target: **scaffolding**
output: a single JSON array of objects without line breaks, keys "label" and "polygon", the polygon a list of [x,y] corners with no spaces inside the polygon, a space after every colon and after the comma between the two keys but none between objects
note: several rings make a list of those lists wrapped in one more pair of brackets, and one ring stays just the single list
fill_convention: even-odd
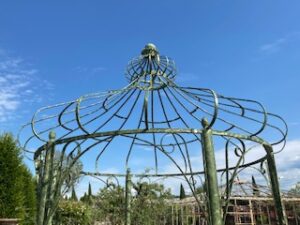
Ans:
[{"label": "scaffolding", "polygon": [[[275,209],[274,204],[272,197],[244,197],[230,197],[230,202],[226,216],[226,225],[276,225],[277,221]],[[207,225],[205,214],[201,209],[196,203],[193,198],[189,198],[185,200],[173,200],[170,204],[171,209],[172,213],[171,218],[172,221],[170,225]],[[288,225],[300,225],[300,198],[296,197],[292,198],[284,197],[282,200],[284,205],[285,211],[286,216],[288,221]]]}]

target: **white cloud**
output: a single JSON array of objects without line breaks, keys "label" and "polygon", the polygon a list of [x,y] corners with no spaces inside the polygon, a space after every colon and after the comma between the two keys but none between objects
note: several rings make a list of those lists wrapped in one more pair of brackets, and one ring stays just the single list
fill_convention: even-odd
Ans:
[{"label": "white cloud", "polygon": [[200,80],[200,76],[196,74],[192,73],[180,73],[176,76],[175,80],[176,82],[181,83],[186,83],[198,81]]},{"label": "white cloud", "polygon": [[300,37],[300,32],[292,32],[282,37],[268,43],[264,44],[263,45],[259,47],[260,52],[266,54],[270,54],[278,52],[280,50],[289,42]]},{"label": "white cloud", "polygon": [[1,80],[0,85],[0,116],[1,114],[0,122],[4,122],[8,120],[12,114],[13,113],[17,110],[21,103],[22,95],[23,97],[23,92],[29,85],[29,84],[28,80],[20,75],[14,75],[13,77],[8,74],[3,73],[5,72],[0,71]]},{"label": "white cloud", "polygon": [[[289,190],[295,184],[300,181],[300,140],[292,140],[287,142],[285,147],[283,151],[275,155],[278,175],[280,181],[281,189],[285,190]],[[241,175],[240,173],[240,178],[251,182],[251,175],[254,175],[256,177],[256,181],[264,185],[264,178],[255,170],[250,168],[246,170],[245,169]],[[260,158],[265,154],[264,150],[261,146],[259,147],[255,147],[248,153],[245,158],[245,162],[250,162]],[[191,157],[191,162],[193,166],[193,172],[203,170],[203,160],[201,154]],[[224,168],[225,162],[224,149],[216,150],[215,156],[218,168]],[[162,169],[162,173],[179,173],[179,171],[174,164],[170,163],[165,165]],[[166,186],[172,188],[173,191],[178,192],[180,181],[175,180],[171,180],[166,182]],[[235,155],[233,151],[229,152],[230,166],[235,165],[238,159]],[[184,168],[182,162],[179,164],[181,168]],[[179,158],[175,160],[179,162],[181,161]]]},{"label": "white cloud", "polygon": [[266,53],[273,53],[279,51],[282,46],[287,42],[287,38],[282,38],[278,39],[272,42],[265,44],[260,47],[260,51]]},{"label": "white cloud", "polygon": [[278,154],[276,156],[276,160],[278,172],[278,175],[280,178],[281,187],[284,189],[290,189],[292,185],[293,185],[300,181],[300,140],[290,140],[292,141],[288,141],[286,146],[284,150]]},{"label": "white cloud", "polygon": [[[298,140],[292,140],[288,141],[284,150],[276,155],[276,159],[278,174],[280,180],[281,188],[284,190],[288,190],[300,180],[300,139]],[[97,193],[104,184],[100,180],[86,176],[79,184],[76,189],[78,196],[82,196],[87,190],[89,181],[91,183],[93,192],[93,193]],[[176,178],[158,179],[153,178],[153,180],[164,184],[166,188],[170,188],[174,194],[178,194],[181,182],[184,186],[188,194],[189,188],[185,180],[181,178],[180,179]],[[248,168],[240,176],[240,180],[251,182],[251,176],[254,175],[257,183],[265,185],[263,176],[260,176],[256,170]],[[251,150],[246,157],[246,161],[249,162],[257,159],[263,155],[264,151],[262,147],[256,147]],[[199,171],[203,169],[202,155],[198,154],[191,157],[191,162],[193,166],[193,171]],[[159,172],[162,173],[181,173],[172,162],[161,165]],[[217,162],[218,168],[223,168],[225,164],[224,155],[224,148],[216,151],[215,157]],[[118,168],[112,167],[101,172],[106,173],[119,173],[120,171]],[[231,165],[235,164],[238,158],[234,156],[234,152],[230,152],[229,157],[231,161]],[[177,161],[181,168],[185,168],[179,157],[175,157],[176,162]],[[201,185],[200,177],[198,175],[196,186]],[[120,184],[124,184],[124,178],[120,177]],[[144,169],[141,164],[141,173],[143,173]],[[103,176],[102,179],[107,180]]]},{"label": "white cloud", "polygon": [[291,126],[299,126],[300,124],[300,122],[295,122],[297,121],[293,122],[289,122],[288,125]]},{"label": "white cloud", "polygon": [[79,66],[75,68],[74,67],[74,71],[78,73],[82,73],[86,75],[91,75],[100,73],[107,70],[105,67],[98,66],[96,67],[89,67],[83,66]]},{"label": "white cloud", "polygon": [[41,97],[41,93],[38,93],[39,86],[41,85],[48,90],[50,89],[51,85],[49,82],[44,81],[40,82],[37,76],[38,70],[29,65],[22,59],[18,57],[12,57],[8,55],[6,51],[0,49],[0,123],[10,122],[21,116],[23,108],[25,111],[24,103],[29,103],[38,102]]}]

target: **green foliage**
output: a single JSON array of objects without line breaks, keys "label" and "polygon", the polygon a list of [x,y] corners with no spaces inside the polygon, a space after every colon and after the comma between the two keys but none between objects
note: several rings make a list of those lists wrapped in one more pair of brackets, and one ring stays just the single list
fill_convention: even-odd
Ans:
[{"label": "green foliage", "polygon": [[73,201],[68,200],[68,201],[62,200],[59,204],[58,208],[54,217],[53,222],[54,225],[86,225],[91,224],[91,212],[89,206],[81,202]]},{"label": "green foliage", "polygon": [[91,184],[89,183],[88,189],[88,193],[87,195],[85,191],[84,196],[81,197],[80,200],[81,201],[87,204],[92,205],[93,203],[93,198]]},{"label": "green foliage", "polygon": [[96,197],[95,205],[93,214],[94,216],[94,220],[103,221],[109,220],[111,223],[115,225],[119,225],[123,224],[125,212],[125,196],[124,192],[125,192],[124,188],[119,186],[115,186],[111,185],[113,186],[106,187],[100,190],[99,194]]},{"label": "green foliage", "polygon": [[184,188],[182,184],[180,186],[180,200],[184,199],[186,196]]},{"label": "green foliage", "polygon": [[300,182],[297,182],[297,183],[294,187],[289,190],[289,194],[290,194],[294,196],[298,196],[299,198],[300,194]]},{"label": "green foliage", "polygon": [[91,197],[92,197],[92,191],[91,184],[89,182],[88,192],[88,196]]},{"label": "green foliage", "polygon": [[87,203],[88,196],[87,195],[85,191],[84,195],[80,198],[80,201]]},{"label": "green foliage", "polygon": [[78,201],[78,200],[75,190],[74,185],[72,188],[71,198],[70,199],[74,201]]},{"label": "green foliage", "polygon": [[55,178],[59,177],[61,173],[62,174],[63,180],[62,184],[60,188],[63,192],[62,194],[64,194],[70,191],[72,187],[77,186],[75,185],[79,182],[80,176],[80,172],[82,171],[82,167],[83,167],[82,163],[79,159],[74,163],[73,164],[73,160],[62,154],[61,151],[57,150],[55,151],[54,160],[54,174],[56,174]]},{"label": "green foliage", "polygon": [[14,218],[18,218],[24,221],[20,224],[33,224],[35,213],[35,184],[33,180],[32,175],[22,162],[21,152],[16,143],[12,135],[7,133],[0,135],[0,217]]},{"label": "green foliage", "polygon": [[161,221],[168,212],[169,208],[165,200],[170,198],[171,196],[170,190],[165,190],[164,186],[160,184],[143,182],[137,182],[137,184],[133,186],[137,193],[134,197],[132,203],[132,209],[131,213],[132,221],[132,225],[149,224],[161,224],[160,220]]},{"label": "green foliage", "polygon": [[[38,202],[37,215],[37,223],[40,224],[45,220],[48,225],[48,221],[52,221],[54,215],[60,200],[62,200],[64,195],[69,192],[72,187],[72,193],[71,200],[78,201],[75,191],[74,187],[79,180],[80,176],[80,172],[82,169],[82,164],[79,160],[73,161],[80,153],[80,149],[72,154],[67,156],[63,151],[55,150],[55,146],[49,145],[49,148],[47,149],[48,153],[46,151],[42,153],[41,157],[36,157],[37,172],[39,175],[39,179],[37,189],[38,193],[38,197],[37,202]],[[45,214],[41,213],[45,211]]]},{"label": "green foliage", "polygon": [[[171,198],[170,190],[165,190],[164,186],[159,184],[143,182],[140,181],[132,185],[136,193],[136,194],[132,196],[131,205],[131,225],[137,225],[144,224],[142,225],[153,224],[160,224],[159,220],[162,220],[164,215],[168,212],[169,208],[165,200]],[[124,223],[125,213],[125,191],[123,187],[111,185],[100,190],[99,194],[95,198],[95,204],[94,209],[96,217],[95,220],[102,221],[108,221],[115,225],[120,225]]]},{"label": "green foliage", "polygon": [[36,212],[36,193],[35,195],[36,189],[36,185],[35,181],[32,176],[32,175],[28,169],[24,166],[22,167],[23,181],[23,186],[24,202],[23,206],[25,210],[25,218],[22,224],[25,225],[30,225],[34,224],[35,220]]},{"label": "green foliage", "polygon": [[201,185],[196,188],[195,193],[198,194],[203,194],[205,192],[206,182],[204,181]]},{"label": "green foliage", "polygon": [[22,183],[21,179],[21,171],[20,167],[21,163],[20,151],[17,147],[15,142],[10,134],[5,134],[0,136],[0,217],[13,217],[24,218],[24,210],[22,209],[23,203]]}]

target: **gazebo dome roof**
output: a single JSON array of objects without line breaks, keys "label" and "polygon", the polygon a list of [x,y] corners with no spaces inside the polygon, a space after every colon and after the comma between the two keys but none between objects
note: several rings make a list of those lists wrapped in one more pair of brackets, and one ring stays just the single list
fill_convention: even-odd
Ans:
[{"label": "gazebo dome roof", "polygon": [[[223,96],[210,89],[193,87],[180,87],[175,81],[176,71],[175,62],[168,57],[160,55],[158,50],[154,44],[149,43],[145,46],[140,55],[129,62],[126,71],[126,76],[129,81],[128,85],[122,89],[95,93],[82,96],[75,100],[41,108],[34,115],[31,122],[23,127],[32,129],[32,134],[24,143],[24,149],[32,149],[31,145],[45,145],[48,141],[48,133],[53,130],[56,134],[56,143],[68,145],[72,143],[81,147],[81,152],[87,152],[93,148],[97,148],[98,154],[93,155],[97,160],[111,147],[122,146],[122,152],[126,152],[126,168],[133,153],[142,150],[152,152],[153,164],[157,172],[159,165],[159,154],[177,154],[175,161],[181,157],[183,163],[178,163],[179,168],[184,165],[182,170],[191,173],[201,168],[192,169],[189,161],[194,152],[199,150],[195,146],[201,144],[200,134],[203,128],[200,122],[205,118],[207,122],[207,129],[213,129],[213,135],[219,136],[226,142],[233,144],[237,148],[238,144],[232,139],[247,140],[262,144],[267,143],[275,145],[284,144],[287,131],[285,123],[279,116],[269,113],[258,101]],[[113,144],[118,138],[127,139],[125,142],[119,141],[118,144]],[[35,152],[36,157],[42,150],[42,146],[39,151]],[[148,157],[145,161],[152,161]]]}]

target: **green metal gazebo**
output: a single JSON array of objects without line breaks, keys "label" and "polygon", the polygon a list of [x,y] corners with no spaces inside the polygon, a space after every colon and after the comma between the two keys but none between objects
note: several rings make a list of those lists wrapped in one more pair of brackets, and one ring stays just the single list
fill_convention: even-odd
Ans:
[{"label": "green metal gazebo", "polygon": [[[180,177],[184,179],[192,194],[199,203],[201,197],[196,194],[197,182],[202,174],[204,178],[207,208],[207,222],[212,225],[220,225],[225,223],[226,209],[233,182],[240,172],[256,165],[261,166],[261,172],[268,174],[268,181],[272,190],[279,225],[286,224],[281,198],[274,154],[284,148],[288,128],[282,118],[269,112],[258,101],[224,96],[208,88],[183,87],[176,84],[176,69],[174,61],[168,57],[161,55],[155,45],[147,44],[138,56],[130,61],[125,72],[129,84],[121,89],[84,95],[75,100],[41,108],[34,115],[30,123],[23,127],[19,138],[26,153],[32,153],[35,164],[38,187],[38,202],[37,225],[47,225],[52,223],[52,218],[63,193],[69,189],[68,181],[78,173],[90,175],[124,177],[126,189],[126,212],[124,216],[124,224],[131,225],[130,206],[131,193],[130,188],[132,176],[160,177]],[[77,161],[84,157],[96,165],[93,171],[89,164],[88,171],[76,171],[72,170]],[[108,159],[117,160],[123,172],[115,173],[102,170]],[[151,173],[143,174],[134,165],[136,154],[145,159],[142,166],[154,168]],[[165,172],[164,165],[168,162],[173,165],[174,171]],[[224,178],[225,192],[220,194],[220,177]],[[217,152],[223,154],[222,163],[214,157]],[[247,156],[254,151],[260,152],[255,159]],[[105,162],[101,161],[105,155],[109,156]],[[59,148],[60,155],[58,160],[56,152]],[[267,171],[263,170],[266,165]]]}]

